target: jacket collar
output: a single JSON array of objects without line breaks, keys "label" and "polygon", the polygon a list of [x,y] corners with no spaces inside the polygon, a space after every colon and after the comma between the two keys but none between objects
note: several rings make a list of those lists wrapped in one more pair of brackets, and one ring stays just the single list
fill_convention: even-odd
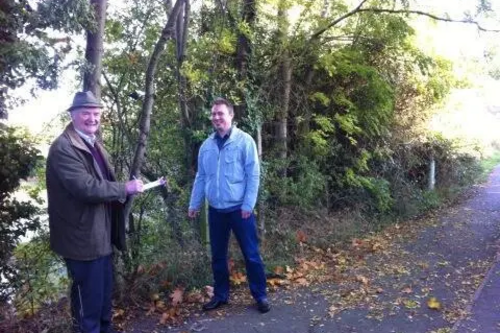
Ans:
[{"label": "jacket collar", "polygon": [[[233,125],[229,133],[229,136],[225,144],[225,145],[230,142],[232,141],[236,138],[237,132],[240,130],[235,126],[237,125]],[[208,137],[214,140],[216,140],[216,138],[218,135],[219,134],[215,131]]]},{"label": "jacket collar", "polygon": [[69,138],[72,145],[81,150],[88,151],[86,152],[91,153],[89,149],[85,143],[83,142],[83,138],[78,134],[72,123],[71,123],[69,124],[68,124],[64,132]]},{"label": "jacket collar", "polygon": [[[72,123],[69,123],[66,128],[64,132],[69,138],[70,141],[73,146],[79,149],[87,152],[89,154],[93,154],[88,147],[83,141],[84,140],[77,132]],[[100,141],[95,141],[94,147],[100,151],[105,163],[106,167],[110,173],[113,182],[116,178],[113,169],[110,163],[109,164],[109,159],[108,155],[106,151],[99,142]],[[100,175],[101,173],[100,168],[98,167],[97,163],[94,158],[94,167]]]},{"label": "jacket collar", "polygon": [[74,128],[77,133],[82,139],[93,147],[95,145],[96,139],[96,135],[88,135],[79,130],[75,128]]}]

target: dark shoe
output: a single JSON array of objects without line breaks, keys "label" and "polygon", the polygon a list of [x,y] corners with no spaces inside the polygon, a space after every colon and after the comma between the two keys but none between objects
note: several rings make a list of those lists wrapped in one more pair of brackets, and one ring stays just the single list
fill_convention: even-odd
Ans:
[{"label": "dark shoe", "polygon": [[208,311],[216,309],[223,305],[227,304],[228,302],[213,298],[207,303],[203,305],[203,309],[204,311]]},{"label": "dark shoe", "polygon": [[262,313],[266,313],[270,311],[271,307],[267,299],[263,299],[257,302],[257,309]]}]

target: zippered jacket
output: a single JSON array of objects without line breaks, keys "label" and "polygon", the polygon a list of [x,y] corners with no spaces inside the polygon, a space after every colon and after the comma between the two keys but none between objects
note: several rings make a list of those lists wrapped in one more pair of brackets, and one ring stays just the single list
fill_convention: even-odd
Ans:
[{"label": "zippered jacket", "polygon": [[206,139],[200,148],[198,156],[198,169],[192,191],[189,209],[194,210],[199,210],[205,198],[211,207],[218,209],[225,209],[241,205],[241,209],[245,211],[253,211],[257,198],[260,174],[260,166],[255,142],[250,135],[233,126],[230,136],[219,151],[215,132]]}]

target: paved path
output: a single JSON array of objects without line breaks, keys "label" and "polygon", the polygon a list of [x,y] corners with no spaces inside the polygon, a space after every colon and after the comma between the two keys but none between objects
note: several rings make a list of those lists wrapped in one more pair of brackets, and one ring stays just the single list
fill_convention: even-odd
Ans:
[{"label": "paved path", "polygon": [[[473,196],[458,206],[447,209],[432,218],[434,222],[425,224],[414,234],[397,242],[391,252],[374,254],[366,259],[367,270],[362,273],[370,277],[370,287],[384,291],[380,293],[368,293],[352,306],[332,316],[330,310],[339,300],[339,295],[350,293],[355,296],[359,289],[356,285],[323,284],[292,291],[280,291],[269,295],[273,308],[269,313],[261,315],[250,303],[234,301],[221,312],[199,313],[188,320],[183,326],[174,328],[156,325],[158,319],[140,320],[125,332],[221,333],[348,333],[353,332],[406,333],[468,333],[491,333],[500,332],[500,264],[497,258],[500,232],[500,167],[491,174],[488,184],[478,187]],[[440,310],[431,309],[426,305],[430,297],[435,297],[441,304]]]}]

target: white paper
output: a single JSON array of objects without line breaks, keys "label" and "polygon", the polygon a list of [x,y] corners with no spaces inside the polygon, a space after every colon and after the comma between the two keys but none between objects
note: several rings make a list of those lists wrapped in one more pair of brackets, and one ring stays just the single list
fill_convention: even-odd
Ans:
[{"label": "white paper", "polygon": [[161,178],[153,182],[148,183],[143,185],[143,189],[146,190],[150,189],[155,187],[164,185],[166,183],[165,179]]}]

